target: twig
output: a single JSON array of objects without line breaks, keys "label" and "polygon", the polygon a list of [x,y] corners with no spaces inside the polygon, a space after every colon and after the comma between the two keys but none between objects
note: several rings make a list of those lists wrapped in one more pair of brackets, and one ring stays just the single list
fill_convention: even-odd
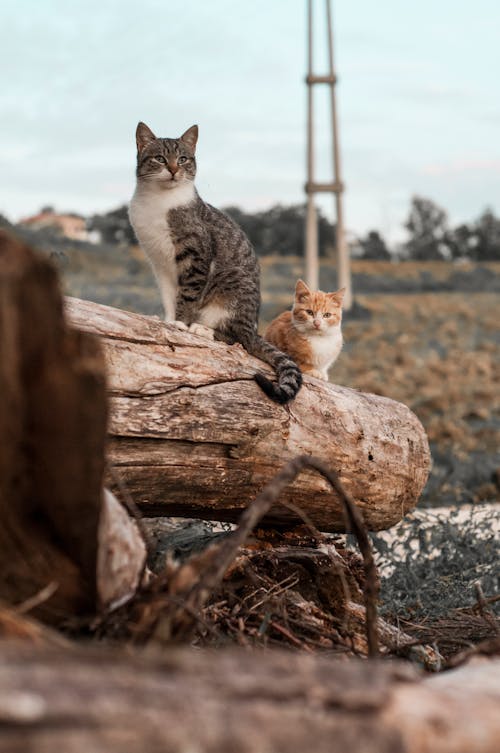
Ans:
[{"label": "twig", "polygon": [[476,594],[478,610],[483,618],[494,631],[496,635],[500,635],[500,627],[494,615],[488,606],[480,581],[476,581],[474,584]]},{"label": "twig", "polygon": [[[283,593],[297,585],[299,580],[296,576],[290,575],[282,581],[273,585],[261,600],[249,606],[248,610],[249,614],[256,611],[258,609],[273,598],[275,599]],[[244,599],[247,601],[254,596],[258,591],[264,589],[258,589]]]},{"label": "twig", "polygon": [[307,651],[310,653],[314,653],[310,647],[305,643],[301,641],[288,630],[285,627],[274,621],[270,621],[269,626],[287,638],[290,642],[298,647]]},{"label": "twig", "polygon": [[498,594],[493,596],[487,597],[486,596],[484,600],[487,605],[497,602],[499,599],[500,601],[500,594]]},{"label": "twig", "polygon": [[343,504],[349,526],[357,541],[363,560],[365,579],[363,591],[366,611],[366,629],[368,648],[368,655],[373,658],[379,655],[379,645],[377,623],[377,602],[379,590],[379,583],[377,570],[374,559],[371,544],[361,512],[350,495],[344,488],[337,473],[327,468],[322,461],[316,458],[306,456],[308,466],[315,469],[323,475],[337,492]]},{"label": "twig", "polygon": [[[214,637],[220,637],[215,628],[204,619],[199,611],[196,610],[179,598],[174,597],[176,596],[169,595],[169,601],[170,601],[183,609],[190,614],[190,616],[210,633]],[[155,635],[156,639],[158,639],[158,635],[156,632]]]},{"label": "twig", "polygon": [[[304,454],[290,461],[268,484],[250,505],[242,513],[237,528],[221,543],[211,548],[211,557],[207,550],[197,557],[191,558],[180,575],[179,582],[187,583],[183,576],[190,571],[187,580],[191,579],[192,587],[187,594],[186,603],[193,609],[199,609],[209,596],[221,583],[227,570],[237,555],[239,549],[259,522],[279,500],[280,493],[305,469],[312,469],[324,476],[340,497],[350,530],[356,537],[363,560],[365,577],[364,592],[366,615],[366,631],[369,657],[376,657],[379,653],[379,645],[377,627],[377,619],[378,577],[370,542],[361,513],[350,496],[341,483],[337,474],[329,469],[318,459]],[[196,573],[196,579],[193,583],[193,577]]]},{"label": "twig", "polygon": [[59,587],[59,583],[55,581],[52,581],[43,588],[31,597],[30,597],[17,606],[13,607],[13,611],[18,614],[26,614],[47,601],[52,597]]},{"label": "twig", "polygon": [[454,654],[448,661],[445,668],[454,668],[463,664],[474,656],[482,655],[485,656],[500,656],[500,638],[498,637],[487,639],[458,653]]},{"label": "twig", "polygon": [[314,540],[321,541],[324,537],[314,524],[310,518],[300,507],[291,502],[287,502],[281,501],[280,504],[294,513],[302,520],[304,524],[309,530]]}]

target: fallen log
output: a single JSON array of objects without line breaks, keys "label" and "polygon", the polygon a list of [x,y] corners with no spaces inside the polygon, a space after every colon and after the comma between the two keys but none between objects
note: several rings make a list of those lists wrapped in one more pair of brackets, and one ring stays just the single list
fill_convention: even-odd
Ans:
[{"label": "fallen log", "polygon": [[298,752],[343,753],[350,750],[371,753],[471,753],[497,753],[500,734],[500,660],[492,659],[426,678],[397,663],[342,661],[329,657],[286,652],[168,650],[141,658],[81,647],[70,650],[4,644],[0,644],[0,753],[18,753],[35,749],[41,753],[58,749],[81,753],[96,749],[103,753],[138,753],[144,751],[200,751],[224,753]]},{"label": "fallen log", "polygon": [[[315,455],[339,474],[342,482],[362,511],[369,530],[379,530],[392,526],[416,505],[429,473],[430,456],[425,430],[412,412],[396,401],[305,377],[303,388],[291,406],[280,407],[264,396],[252,378],[257,370],[271,371],[261,362],[249,356],[241,346],[229,346],[185,332],[154,318],[134,314],[86,301],[69,298],[65,307],[73,325],[101,337],[107,362],[110,405],[108,459],[113,471],[107,481],[116,492],[123,483],[144,514],[189,517],[233,521],[286,461],[299,454]],[[321,531],[344,531],[346,526],[339,495],[332,494],[325,480],[310,472],[304,472],[284,493],[264,522],[283,527],[301,522],[297,506]]]}]

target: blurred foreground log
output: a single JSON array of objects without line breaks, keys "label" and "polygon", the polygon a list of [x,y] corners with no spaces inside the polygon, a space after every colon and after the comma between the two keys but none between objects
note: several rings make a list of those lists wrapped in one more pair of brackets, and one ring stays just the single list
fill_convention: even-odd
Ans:
[{"label": "blurred foreground log", "polygon": [[[98,339],[68,327],[63,316],[63,303],[55,270],[50,263],[7,233],[0,233],[0,598],[13,605],[31,602],[32,613],[51,624],[84,613],[94,613],[99,603],[118,600],[131,590],[123,580],[123,563],[133,549],[135,580],[145,556],[144,548],[138,540],[124,553],[122,545],[123,534],[133,536],[129,521],[121,519],[121,509],[112,495],[102,496],[107,413],[103,355]],[[118,541],[121,549],[121,562],[115,559]],[[122,584],[116,589],[117,575]]]},{"label": "blurred foreground log", "polygon": [[42,753],[58,749],[81,753],[98,750],[102,753],[142,753],[146,751],[200,751],[226,753],[236,752],[339,753],[354,751],[370,753],[472,753],[497,753],[500,736],[500,661],[492,659],[424,679],[408,667],[396,663],[346,662],[327,657],[279,652],[169,650],[143,659],[81,648],[73,650],[40,649],[4,643],[0,645],[0,753],[22,753],[30,749]]},{"label": "blurred foreground log", "polygon": [[[144,514],[193,517],[233,522],[286,461],[299,454],[315,455],[340,474],[341,480],[363,513],[368,528],[375,530],[391,527],[415,506],[428,477],[430,458],[424,427],[406,406],[383,397],[361,393],[306,377],[304,387],[290,407],[279,407],[264,396],[252,378],[257,370],[267,369],[263,363],[249,356],[241,347],[208,341],[155,319],[76,299],[67,299],[67,313],[75,326],[101,337],[106,356],[111,404],[109,459],[114,471],[108,482],[117,489],[122,481]],[[283,494],[281,500],[299,507],[321,531],[343,531],[346,526],[339,498],[332,494],[323,478],[306,471]],[[264,522],[282,527],[301,522],[296,510],[276,505]]]}]

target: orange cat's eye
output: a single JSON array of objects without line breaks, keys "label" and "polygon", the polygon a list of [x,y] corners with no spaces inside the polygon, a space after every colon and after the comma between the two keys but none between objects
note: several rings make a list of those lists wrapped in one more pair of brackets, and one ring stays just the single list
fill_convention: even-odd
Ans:
[{"label": "orange cat's eye", "polygon": [[310,316],[314,316],[314,312],[311,310],[306,310],[306,313]]},{"label": "orange cat's eye", "polygon": [[328,318],[332,316],[331,312],[325,312],[323,315],[324,318]]}]

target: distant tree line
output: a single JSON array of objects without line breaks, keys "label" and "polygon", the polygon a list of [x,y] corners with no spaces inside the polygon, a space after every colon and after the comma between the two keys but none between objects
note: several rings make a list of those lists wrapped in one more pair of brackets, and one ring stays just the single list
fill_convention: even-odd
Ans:
[{"label": "distant tree line", "polygon": [[359,257],[367,259],[404,259],[421,261],[466,259],[476,261],[500,260],[500,218],[496,217],[491,209],[487,209],[475,220],[468,224],[461,224],[455,227],[450,227],[447,212],[430,199],[415,195],[411,200],[410,210],[404,226],[408,234],[408,240],[390,253],[385,241],[377,231],[371,231],[364,237],[359,239]]},{"label": "distant tree line", "polygon": [[461,224],[455,227],[449,226],[447,213],[430,199],[417,196],[412,198],[409,215],[405,225],[410,238],[401,250],[405,258],[418,260],[467,259],[477,261],[500,260],[500,218],[496,217],[491,209],[487,209],[474,221],[469,224]]},{"label": "distant tree line", "polygon": [[[281,206],[277,205],[267,210],[255,213],[249,213],[237,207],[227,207],[224,211],[234,219],[245,232],[260,255],[276,254],[283,255],[301,255],[303,251],[303,232],[305,216],[305,205]],[[104,243],[136,243],[133,230],[129,222],[127,206],[123,206],[108,213],[91,217],[88,222],[88,230],[99,232]],[[335,244],[335,228],[322,214],[318,212],[318,235],[320,254],[324,256],[331,252]]]},{"label": "distant tree line", "polygon": [[[450,228],[447,213],[432,200],[415,195],[411,201],[410,210],[404,226],[408,234],[408,241],[391,252],[384,238],[376,229],[357,239],[356,255],[363,259],[384,260],[395,258],[419,260],[468,259],[479,261],[500,259],[500,219],[495,216],[492,210],[487,209],[473,222]],[[302,255],[304,245],[305,204],[287,206],[277,205],[266,210],[251,213],[234,206],[225,208],[225,212],[231,216],[243,229],[260,255]],[[99,231],[104,243],[135,243],[134,234],[129,222],[127,208],[123,206],[109,213],[92,217],[89,221],[89,229]],[[335,244],[335,228],[322,213],[318,210],[318,232],[319,252],[322,257],[332,255]]]},{"label": "distant tree line", "polygon": [[[223,209],[244,231],[259,255],[302,255],[304,251],[304,229],[306,210],[306,204],[288,206],[276,205],[266,210],[254,213],[249,213],[233,206]],[[318,209],[318,239],[319,253],[321,257],[331,255],[335,246],[335,228]]]},{"label": "distant tree line", "polygon": [[[451,227],[445,210],[428,198],[414,196],[411,201],[409,213],[404,225],[408,235],[408,240],[396,249],[390,250],[383,236],[375,229],[356,239],[354,252],[359,258],[379,260],[387,260],[393,258],[425,261],[467,259],[475,261],[500,260],[500,219],[488,208],[475,221]],[[233,206],[224,209],[243,229],[260,255],[302,255],[304,246],[305,204],[287,206],[276,205],[266,210],[252,213]],[[98,231],[104,244],[136,244],[135,236],[129,221],[127,206],[122,206],[112,211],[90,217],[87,222],[89,231]],[[322,213],[318,210],[318,230],[319,252],[322,257],[332,255],[335,245],[335,228]],[[0,215],[0,226],[9,225],[8,221]]]}]

